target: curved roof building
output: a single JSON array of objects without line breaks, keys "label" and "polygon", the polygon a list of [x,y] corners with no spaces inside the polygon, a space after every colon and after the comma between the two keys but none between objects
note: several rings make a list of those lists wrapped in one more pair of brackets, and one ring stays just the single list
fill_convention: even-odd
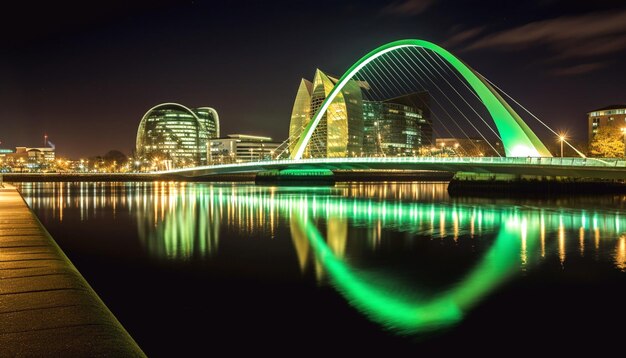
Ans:
[{"label": "curved roof building", "polygon": [[[305,157],[348,157],[361,152],[363,143],[363,131],[362,96],[361,87],[365,84],[351,80],[331,104],[313,133],[311,141],[305,152]],[[290,151],[294,150],[297,141],[305,126],[310,122],[311,118],[317,111],[338,80],[317,69],[312,82],[302,79],[294,103],[290,124]]]},{"label": "curved roof building", "polygon": [[207,164],[208,139],[218,138],[220,133],[219,117],[216,111],[209,107],[201,107],[193,109],[177,103],[162,103],[148,110],[142,118],[138,129],[136,141],[136,152],[139,157],[151,161],[164,160],[170,168],[203,165]]}]

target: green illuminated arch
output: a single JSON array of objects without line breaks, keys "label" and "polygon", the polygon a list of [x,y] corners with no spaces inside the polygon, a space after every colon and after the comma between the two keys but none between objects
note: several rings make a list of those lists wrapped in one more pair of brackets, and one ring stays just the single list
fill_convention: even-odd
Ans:
[{"label": "green illuminated arch", "polygon": [[305,149],[322,117],[332,102],[342,89],[354,76],[358,72],[369,63],[384,54],[402,48],[415,47],[428,49],[438,54],[463,76],[468,83],[485,105],[495,123],[503,143],[506,155],[510,157],[551,157],[552,155],[529,127],[524,122],[521,118],[499,94],[480,76],[471,68],[449,52],[436,44],[424,40],[408,39],[389,43],[375,49],[364,56],[345,72],[313,117],[301,135],[291,154],[292,159],[301,159]]}]

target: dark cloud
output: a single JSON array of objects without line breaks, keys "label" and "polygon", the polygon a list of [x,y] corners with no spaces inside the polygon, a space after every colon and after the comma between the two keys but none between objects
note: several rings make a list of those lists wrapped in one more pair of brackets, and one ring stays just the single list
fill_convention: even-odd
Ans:
[{"label": "dark cloud", "polygon": [[477,27],[468,29],[460,31],[456,33],[452,36],[444,43],[444,47],[452,47],[465,42],[469,40],[473,39],[480,35],[485,31],[486,27],[484,26]]},{"label": "dark cloud", "polygon": [[606,55],[626,49],[626,35],[619,36],[611,36],[603,38],[594,39],[592,44],[584,45],[581,43],[566,43],[565,45],[554,58],[555,60],[582,57],[586,57]]},{"label": "dark cloud", "polygon": [[[485,36],[468,45],[467,50],[490,48],[516,48],[520,46],[539,45],[543,44],[551,46],[557,50],[576,45],[583,51],[587,48],[594,45],[594,41],[604,39],[617,39],[626,37],[626,9],[621,11],[599,12],[582,15],[568,16],[528,23],[524,25]],[[614,48],[615,51],[621,48]]]},{"label": "dark cloud", "polygon": [[580,64],[568,67],[553,69],[552,74],[559,76],[572,76],[585,74],[590,73],[605,67],[609,64],[606,62],[596,62],[594,63],[588,63]]},{"label": "dark cloud", "polygon": [[596,56],[605,56],[623,51],[626,47],[626,10],[617,10],[588,13],[580,15],[573,15],[532,22],[516,27],[489,34],[481,37],[476,36],[484,32],[484,27],[477,27],[459,32],[452,37],[448,42],[453,45],[465,42],[465,46],[461,48],[460,52],[486,49],[509,50],[527,49],[533,47],[541,47],[547,50],[542,61],[563,67],[549,72],[559,75],[576,75],[590,72],[603,68],[605,64],[595,63],[569,63]]},{"label": "dark cloud", "polygon": [[404,0],[400,1],[396,1],[383,8],[380,13],[402,16],[413,16],[422,13],[428,9],[436,1],[432,0]]}]

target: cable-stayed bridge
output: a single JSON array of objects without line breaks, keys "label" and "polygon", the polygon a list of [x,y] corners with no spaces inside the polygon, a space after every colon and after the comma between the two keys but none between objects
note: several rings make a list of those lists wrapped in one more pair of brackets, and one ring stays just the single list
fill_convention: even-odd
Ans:
[{"label": "cable-stayed bridge", "polygon": [[[364,170],[421,170],[542,176],[581,177],[603,179],[626,179],[626,160],[611,158],[587,158],[560,134],[561,146],[566,145],[578,154],[580,158],[555,158],[531,127],[539,128],[552,139],[560,135],[494,84],[448,51],[431,42],[410,39],[388,43],[366,54],[347,70],[334,84],[323,99],[311,105],[309,113],[303,119],[302,123],[269,159],[252,162],[211,165],[158,172],[196,177],[209,175],[293,169]],[[440,156],[418,156],[415,150],[406,150],[389,153],[390,146],[382,141],[379,133],[377,144],[380,148],[376,155],[366,154],[359,148],[363,146],[363,132],[353,128],[348,111],[347,96],[360,87],[359,99],[378,101],[420,91],[429,93],[433,103],[415,103],[416,107],[424,108],[432,117],[434,134],[438,137],[477,139],[488,145],[492,156],[477,156],[461,157],[457,153],[445,154],[442,147]],[[434,143],[419,143],[423,146],[433,146]],[[337,106],[342,100],[345,106]],[[503,98],[508,97],[512,105]]]}]

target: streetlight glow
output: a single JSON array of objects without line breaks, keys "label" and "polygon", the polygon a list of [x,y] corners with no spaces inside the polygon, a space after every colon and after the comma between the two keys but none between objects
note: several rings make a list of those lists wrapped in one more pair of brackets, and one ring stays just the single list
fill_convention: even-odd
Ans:
[{"label": "streetlight glow", "polygon": [[566,138],[567,138],[565,133],[560,133],[558,136],[558,137],[560,144],[560,157],[563,158],[563,144],[566,140]]}]

